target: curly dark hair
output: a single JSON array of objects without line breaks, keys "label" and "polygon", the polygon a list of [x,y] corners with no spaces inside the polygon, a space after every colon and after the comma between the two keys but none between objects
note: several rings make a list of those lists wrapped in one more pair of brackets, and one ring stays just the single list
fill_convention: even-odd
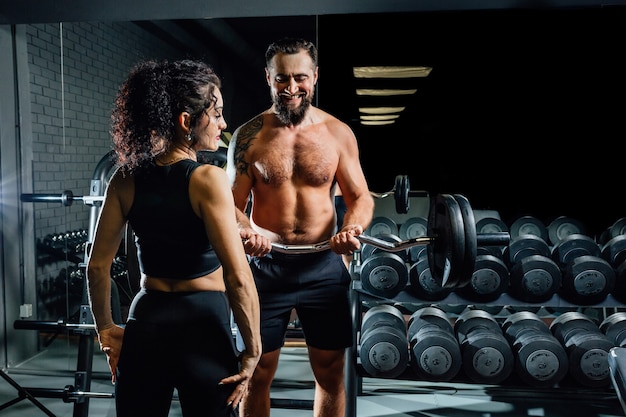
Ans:
[{"label": "curly dark hair", "polygon": [[[176,119],[183,111],[191,114],[192,132],[202,112],[209,108],[216,102],[215,89],[221,88],[221,81],[209,65],[201,61],[186,59],[177,61],[161,61],[149,60],[140,62],[132,68],[128,77],[119,88],[115,101],[115,106],[111,116],[112,122],[111,132],[117,165],[129,171],[147,162],[153,161],[155,157],[168,151],[175,139],[175,127]],[[192,135],[192,145],[195,140]]]},{"label": "curly dark hair", "polygon": [[318,66],[318,52],[316,46],[311,42],[304,39],[286,37],[270,44],[267,49],[265,54],[266,66],[269,67],[271,59],[277,54],[280,53],[291,55],[292,54],[296,54],[301,50],[305,50],[311,58],[314,67]]}]

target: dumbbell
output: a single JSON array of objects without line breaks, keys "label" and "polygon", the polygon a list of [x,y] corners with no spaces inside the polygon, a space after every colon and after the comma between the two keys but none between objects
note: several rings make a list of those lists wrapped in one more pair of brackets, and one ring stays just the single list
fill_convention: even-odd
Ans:
[{"label": "dumbbell", "polygon": [[500,326],[492,315],[482,310],[465,310],[456,320],[454,326],[454,332],[460,346],[462,357],[462,368],[465,374],[474,382],[488,384],[499,384],[508,378],[514,369],[514,360],[511,348],[503,334]]},{"label": "dumbbell", "polygon": [[390,305],[383,304],[372,307],[365,312],[362,320],[360,336],[360,342],[358,346],[359,358],[362,366],[366,373],[372,377],[391,378],[399,377],[407,368],[409,361],[408,343],[406,329],[406,322],[402,313],[399,309]]},{"label": "dumbbell", "polygon": [[547,227],[549,237],[548,242],[553,246],[557,245],[563,239],[572,234],[581,234],[586,235],[586,227],[578,220],[568,216],[559,216],[550,222]]},{"label": "dumbbell", "polygon": [[568,359],[565,349],[551,332],[547,324],[535,313],[526,311],[511,313],[502,324],[502,331],[512,349],[515,361],[514,369],[517,376],[526,383],[535,387],[553,387],[563,380],[568,372]]},{"label": "dumbbell", "polygon": [[520,301],[535,303],[549,301],[561,287],[562,274],[558,265],[552,260],[549,246],[543,239],[534,235],[521,235],[512,239],[503,252],[504,260],[509,266],[510,277],[509,294]]},{"label": "dumbbell", "polygon": [[609,350],[615,346],[606,335],[601,332],[597,324],[584,314],[574,311],[570,311],[562,314],[553,320],[549,329],[565,348],[568,355],[569,367],[569,375],[577,382],[582,385],[592,387],[604,387],[610,385],[610,372],[608,362]]},{"label": "dumbbell", "polygon": [[539,219],[533,216],[526,215],[518,218],[511,224],[510,229],[510,234],[512,238],[522,235],[534,235],[540,237],[542,240],[547,242],[549,238],[547,229],[544,223]]},{"label": "dumbbell", "polygon": [[[602,257],[612,265],[615,271],[615,282],[613,290],[611,293],[615,299],[623,303],[626,303],[626,234],[621,233],[623,227],[626,227],[626,218],[624,218],[619,220],[620,226],[620,234],[617,234],[602,246],[601,251]],[[614,225],[611,229],[617,226]]]},{"label": "dumbbell", "polygon": [[433,306],[420,308],[410,316],[408,323],[408,334],[410,353],[410,366],[414,373],[419,379],[438,382],[448,382],[459,373],[462,365],[462,358],[459,345],[454,333],[453,327],[443,310]]},{"label": "dumbbell", "polygon": [[406,286],[407,291],[419,299],[427,301],[440,301],[446,298],[452,291],[452,289],[443,287],[432,277],[427,257],[425,251],[422,251],[418,257],[417,261],[409,267],[409,285]]},{"label": "dumbbell", "polygon": [[475,269],[468,284],[458,288],[454,291],[460,296],[471,301],[484,303],[494,301],[499,298],[502,294],[508,291],[510,278],[509,271],[503,260],[493,255],[477,255],[475,263]]},{"label": "dumbbell", "polygon": [[600,329],[616,347],[626,347],[626,312],[616,312],[606,317],[601,323],[599,327]]},{"label": "dumbbell", "polygon": [[404,259],[394,253],[380,252],[368,256],[362,263],[360,267],[360,280],[363,290],[372,295],[388,299],[393,298],[401,292],[407,285],[409,278],[409,273],[407,265]]},{"label": "dumbbell", "polygon": [[596,304],[605,300],[608,294],[612,292],[615,284],[615,272],[612,266],[606,260],[601,257],[601,250],[599,246],[593,239],[586,235],[573,233],[560,240],[552,249],[552,258],[560,267],[562,274],[561,288],[557,291],[561,297],[575,304],[586,305]]}]

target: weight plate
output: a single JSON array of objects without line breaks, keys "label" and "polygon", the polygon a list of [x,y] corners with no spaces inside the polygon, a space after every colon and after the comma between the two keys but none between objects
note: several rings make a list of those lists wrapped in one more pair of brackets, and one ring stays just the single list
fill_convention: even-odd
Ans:
[{"label": "weight plate", "polygon": [[460,282],[468,281],[469,277],[462,275],[465,253],[465,233],[462,214],[458,203],[452,195],[446,194],[440,194],[431,199],[428,220],[428,235],[434,239],[427,247],[427,252],[431,274],[438,284],[445,288],[456,288]]},{"label": "weight plate", "polygon": [[458,204],[462,215],[463,225],[463,229],[465,233],[465,251],[460,272],[461,277],[457,287],[465,287],[473,279],[473,275],[475,271],[475,265],[477,253],[477,237],[476,224],[474,214],[468,199],[464,196],[459,194],[454,194],[453,196]]},{"label": "weight plate", "polygon": [[585,228],[581,222],[573,218],[565,216],[560,216],[553,220],[548,226],[548,232],[550,244],[556,245],[567,236],[573,234],[587,234]]},{"label": "weight plate", "polygon": [[481,234],[486,233],[491,233],[508,232],[509,230],[506,224],[501,220],[497,218],[491,217],[485,217],[476,222],[476,229],[477,233]]},{"label": "weight plate", "polygon": [[410,201],[409,197],[410,185],[409,177],[406,175],[398,175],[395,180],[394,195],[395,202],[396,212],[400,214],[405,214],[409,212],[410,206]]},{"label": "weight plate", "polygon": [[377,237],[378,235],[382,235],[389,234],[398,235],[398,227],[395,221],[390,218],[383,216],[377,216],[372,219],[370,224],[366,230],[366,234],[370,236]]},{"label": "weight plate", "polygon": [[546,227],[544,223],[539,219],[533,216],[522,216],[514,221],[511,225],[510,230],[511,238],[516,237],[522,235],[534,235],[539,237],[547,242],[548,238],[548,232]]},{"label": "weight plate", "polygon": [[427,219],[422,217],[411,217],[401,224],[399,230],[399,236],[402,240],[406,240],[414,238],[419,237],[427,236]]}]

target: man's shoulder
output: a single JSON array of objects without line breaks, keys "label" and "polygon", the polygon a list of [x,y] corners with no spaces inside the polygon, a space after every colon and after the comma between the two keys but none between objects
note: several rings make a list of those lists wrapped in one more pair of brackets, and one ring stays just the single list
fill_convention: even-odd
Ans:
[{"label": "man's shoulder", "polygon": [[233,135],[233,139],[249,138],[257,135],[257,133],[263,128],[266,111],[255,116],[249,120],[238,127],[235,131]]}]

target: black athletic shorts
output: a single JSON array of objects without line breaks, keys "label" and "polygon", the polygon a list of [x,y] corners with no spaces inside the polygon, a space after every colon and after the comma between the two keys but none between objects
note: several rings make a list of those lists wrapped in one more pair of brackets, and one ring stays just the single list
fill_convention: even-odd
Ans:
[{"label": "black athletic shorts", "polygon": [[307,345],[321,349],[330,350],[345,349],[353,344],[352,329],[352,318],[349,297],[350,275],[340,255],[327,250],[321,252],[306,254],[284,254],[273,251],[264,257],[252,257],[250,263],[255,279],[261,303],[261,329],[263,352],[271,352],[283,346],[292,310],[295,308]]}]

